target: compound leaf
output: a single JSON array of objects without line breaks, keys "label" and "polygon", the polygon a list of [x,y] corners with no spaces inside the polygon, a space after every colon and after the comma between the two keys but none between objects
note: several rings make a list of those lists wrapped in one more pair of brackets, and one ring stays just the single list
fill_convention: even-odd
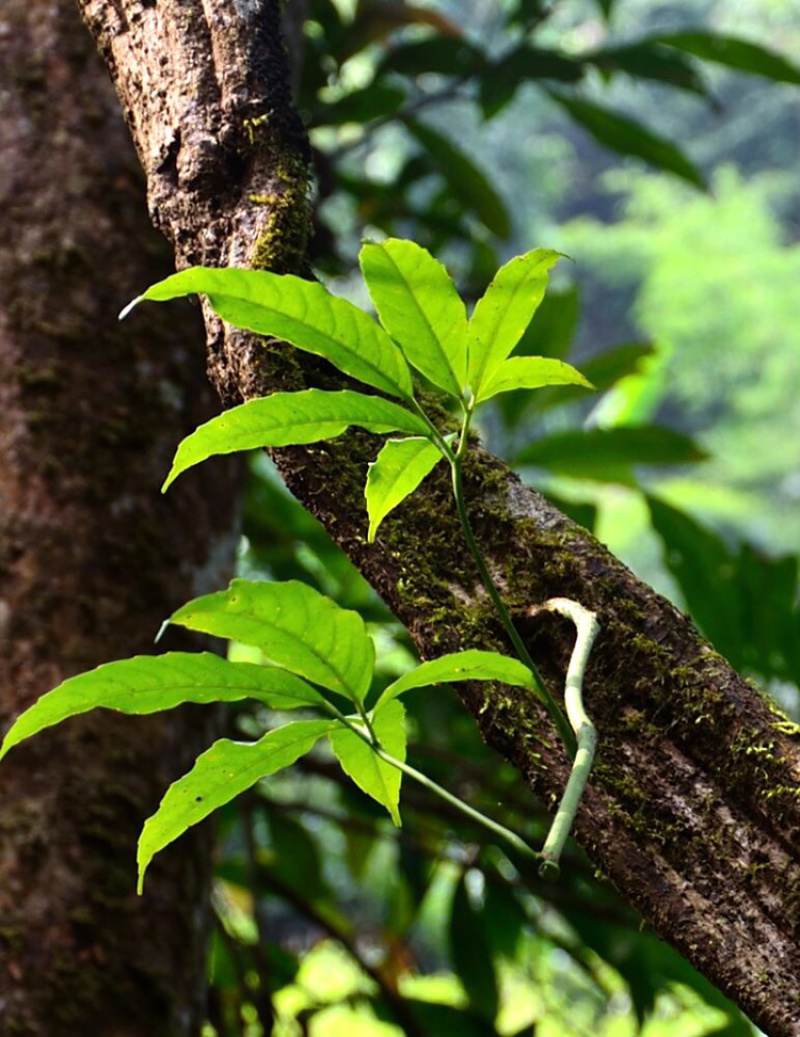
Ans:
[{"label": "compound leaf", "polygon": [[43,696],[17,719],[7,734],[0,750],[0,759],[13,746],[44,729],[71,717],[96,708],[112,709],[126,714],[141,715],[172,708],[186,702],[205,704],[220,701],[230,702],[252,697],[271,708],[281,710],[322,704],[324,700],[319,692],[297,676],[282,670],[246,663],[231,662],[210,653],[188,653],[174,652],[158,656],[139,656],[102,665],[95,669],[71,678]]},{"label": "compound leaf", "polygon": [[[402,774],[400,770],[380,759],[369,745],[346,727],[340,726],[329,734],[332,749],[344,771],[359,788],[386,808],[396,826],[400,828],[399,801]],[[404,763],[406,754],[405,712],[401,703],[395,702],[375,716],[371,726],[381,746],[388,753]]]},{"label": "compound leaf", "polygon": [[206,294],[214,311],[231,324],[262,335],[276,336],[303,350],[326,358],[346,374],[391,395],[409,400],[413,392],[410,373],[402,354],[390,337],[365,313],[347,300],[333,296],[321,284],[290,275],[280,275],[265,271],[193,267],[175,274],[152,286],[122,311],[122,318],[141,300],[163,301],[198,293]]},{"label": "compound leaf", "polygon": [[383,326],[401,347],[408,361],[438,387],[455,396],[461,395],[466,376],[466,315],[464,305],[446,269],[423,248],[409,240],[390,239],[382,243],[364,243],[359,257],[364,278]]},{"label": "compound leaf", "polygon": [[254,582],[238,579],[232,582],[228,590],[204,596],[190,602],[174,613],[169,622],[215,636],[237,640],[260,649],[268,660],[324,687],[344,695],[353,702],[361,701],[369,688],[374,668],[374,647],[361,617],[355,612],[343,609],[330,599],[305,584],[293,580],[280,583]]},{"label": "compound leaf", "polygon": [[365,494],[369,519],[368,543],[374,542],[380,524],[387,515],[414,491],[442,458],[439,448],[429,440],[421,437],[410,437],[400,440],[390,440],[385,443],[376,460],[369,465]]},{"label": "compound leaf", "polygon": [[157,811],[146,821],[139,840],[137,858],[139,871],[138,890],[141,894],[146,870],[154,855],[204,818],[264,777],[271,775],[289,766],[311,749],[318,739],[331,731],[337,722],[332,720],[295,721],[270,732],[254,743],[242,743],[224,739],[218,741],[197,758],[191,771],[169,787]]},{"label": "compound leaf", "polygon": [[310,389],[298,392],[282,392],[249,401],[213,418],[184,439],[179,446],[170,472],[163,486],[164,491],[184,471],[214,455],[265,447],[273,447],[309,443],[338,436],[353,424],[375,433],[400,432],[425,435],[428,430],[421,418],[394,402],[348,390],[336,391]]}]

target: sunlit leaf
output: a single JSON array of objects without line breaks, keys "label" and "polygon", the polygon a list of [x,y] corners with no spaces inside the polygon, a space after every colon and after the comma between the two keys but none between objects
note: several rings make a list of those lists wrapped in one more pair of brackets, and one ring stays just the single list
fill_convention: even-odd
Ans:
[{"label": "sunlit leaf", "polygon": [[643,464],[684,464],[700,461],[707,456],[692,438],[670,429],[654,426],[633,426],[558,433],[529,444],[516,455],[514,463],[534,465],[577,478],[626,483],[631,481],[631,466]]},{"label": "sunlit leaf", "polygon": [[184,627],[257,647],[272,662],[355,701],[361,700],[370,686],[374,664],[374,647],[361,617],[353,611],[342,609],[331,600],[305,584],[293,580],[280,583],[252,582],[236,579],[227,590],[195,599],[174,613],[170,621]]},{"label": "sunlit leaf", "polygon": [[[361,790],[386,807],[396,826],[400,827],[399,800],[402,775],[400,770],[380,759],[368,744],[347,728],[341,725],[328,735],[334,754],[345,772]],[[405,713],[401,703],[395,702],[375,716],[372,724],[374,732],[382,748],[392,756],[404,763],[406,754]]]},{"label": "sunlit leaf", "polygon": [[67,718],[98,708],[112,709],[126,714],[143,715],[171,708],[186,702],[206,704],[221,701],[230,702],[252,697],[276,711],[322,704],[324,700],[318,691],[292,673],[249,663],[233,663],[209,653],[186,653],[174,652],[158,656],[139,656],[107,664],[69,679],[43,696],[17,719],[7,734],[0,750],[0,759],[12,747],[30,736]]},{"label": "sunlit leaf", "polygon": [[401,352],[384,331],[365,313],[347,300],[333,296],[320,284],[289,275],[279,275],[265,271],[195,267],[180,272],[150,287],[121,313],[123,318],[134,305],[146,300],[163,301],[197,293],[206,294],[212,307],[219,316],[237,326],[260,334],[278,337],[307,352],[325,357],[347,374],[392,395],[410,399],[412,393],[411,376]]},{"label": "sunlit leaf", "polygon": [[146,870],[154,855],[221,806],[252,786],[259,780],[289,766],[311,749],[318,739],[331,731],[337,721],[296,721],[272,731],[253,744],[220,740],[198,757],[191,771],[169,787],[156,813],[146,821],[138,843],[139,890],[141,894]]},{"label": "sunlit leaf", "polygon": [[537,686],[529,669],[516,659],[493,651],[471,649],[448,654],[421,664],[392,683],[382,693],[375,708],[376,713],[398,696],[411,689],[430,686],[439,683],[449,683],[470,680],[491,680],[535,690]]},{"label": "sunlit leaf", "polygon": [[480,403],[502,393],[517,389],[533,389],[556,385],[576,385],[591,389],[595,388],[583,374],[569,364],[551,358],[527,356],[529,357],[512,357],[504,361],[483,384],[477,396],[476,402]]},{"label": "sunlit leaf", "polygon": [[549,271],[561,257],[560,253],[547,249],[535,249],[508,262],[498,271],[483,297],[478,301],[469,323],[468,336],[468,383],[473,393],[478,395],[486,382],[514,349],[531,320],[545,293]]},{"label": "sunlit leaf", "polygon": [[414,491],[442,458],[439,448],[429,440],[418,437],[411,437],[401,440],[388,440],[375,461],[369,465],[365,494],[369,519],[368,541],[372,543],[384,518],[408,496]]},{"label": "sunlit leaf", "polygon": [[599,143],[621,154],[638,157],[655,167],[677,175],[695,186],[705,189],[706,183],[702,174],[677,146],[629,117],[595,103],[550,90],[550,95],[566,110],[573,120],[589,132]]},{"label": "sunlit leaf", "polygon": [[426,124],[409,119],[404,123],[409,131],[426,151],[445,179],[453,195],[467,208],[473,211],[491,232],[504,239],[510,235],[511,227],[509,214],[504,203],[488,178],[470,159],[447,138]]},{"label": "sunlit leaf", "polygon": [[267,397],[251,400],[211,419],[185,438],[179,446],[170,472],[164,484],[164,490],[184,471],[212,456],[257,448],[309,443],[338,436],[353,424],[376,433],[399,432],[426,435],[429,429],[420,417],[392,401],[351,391],[329,391],[310,389],[301,392],[276,393]]},{"label": "sunlit leaf", "polygon": [[364,278],[383,326],[401,347],[408,361],[437,386],[455,396],[460,396],[466,377],[466,339],[467,323],[464,305],[446,269],[423,248],[410,241],[391,239],[379,244],[365,243],[359,257]]},{"label": "sunlit leaf", "polygon": [[704,60],[721,64],[740,71],[764,77],[774,81],[800,85],[800,68],[783,57],[754,42],[715,33],[699,31],[689,31],[656,35],[651,38],[652,42],[658,42],[684,51]]}]

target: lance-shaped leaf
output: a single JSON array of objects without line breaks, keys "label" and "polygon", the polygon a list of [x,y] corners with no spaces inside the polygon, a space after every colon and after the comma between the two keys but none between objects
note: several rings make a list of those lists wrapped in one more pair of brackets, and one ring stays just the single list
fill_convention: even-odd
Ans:
[{"label": "lance-shaped leaf", "polygon": [[171,618],[172,623],[216,636],[237,640],[260,649],[271,662],[357,702],[362,700],[370,685],[374,666],[374,647],[361,617],[353,611],[342,609],[335,602],[299,581],[274,583],[233,580],[228,590],[198,598],[179,609]]},{"label": "lance-shaped leaf", "polygon": [[510,236],[511,226],[509,214],[505,204],[486,175],[460,150],[446,137],[426,124],[409,118],[404,121],[406,127],[424,149],[430,159],[438,168],[454,197],[477,215],[487,228],[499,237],[505,239]]},{"label": "lance-shaped leaf", "polygon": [[[344,771],[360,789],[386,807],[396,826],[400,827],[399,801],[402,773],[399,769],[381,760],[369,745],[346,727],[340,726],[329,735],[332,749]],[[375,716],[372,724],[374,732],[383,749],[401,762],[405,762],[406,750],[405,712],[401,703],[395,702]]]},{"label": "lance-shaped leaf", "polygon": [[277,393],[264,398],[254,399],[221,414],[202,425],[182,441],[178,448],[171,470],[163,486],[164,491],[184,471],[214,455],[258,448],[303,444],[336,437],[354,424],[376,433],[399,432],[426,435],[429,429],[420,417],[394,402],[348,390],[335,392],[313,389],[299,392]]},{"label": "lance-shaped leaf", "polygon": [[578,385],[591,389],[595,387],[577,369],[562,361],[543,357],[513,357],[504,361],[484,383],[479,391],[476,402],[479,403],[499,394],[517,389],[532,389],[555,385]]},{"label": "lance-shaped leaf", "polygon": [[466,376],[466,318],[465,307],[446,269],[423,248],[410,241],[390,239],[380,244],[367,243],[362,247],[359,258],[364,278],[383,326],[401,347],[408,361],[437,386],[454,396],[461,396]]},{"label": "lance-shaped leaf", "polygon": [[470,649],[461,652],[451,653],[421,664],[389,685],[381,695],[375,707],[376,716],[395,698],[406,691],[439,683],[448,683],[469,680],[493,680],[514,686],[520,686],[535,691],[537,686],[529,669],[516,659],[491,651]]},{"label": "lance-shaped leaf", "polygon": [[368,543],[374,542],[380,524],[387,515],[414,491],[442,458],[439,448],[429,440],[419,437],[411,437],[401,440],[388,440],[374,462],[369,465],[365,494],[369,519]]},{"label": "lance-shaped leaf", "polygon": [[657,426],[622,426],[606,429],[599,428],[559,433],[536,441],[523,448],[515,458],[515,463],[534,465],[567,475],[599,481],[631,483],[631,466],[642,464],[680,464],[698,462],[707,456],[703,449],[690,437],[670,429]]},{"label": "lance-shaped leaf", "polygon": [[139,872],[138,889],[141,894],[146,870],[154,855],[221,806],[252,786],[259,780],[289,766],[311,749],[317,740],[330,732],[337,721],[295,721],[270,732],[255,743],[244,743],[225,740],[218,741],[197,758],[191,771],[169,787],[156,813],[147,820],[139,840],[137,857]]},{"label": "lance-shaped leaf", "polygon": [[719,63],[734,69],[780,82],[800,85],[800,68],[782,56],[751,41],[715,33],[699,31],[689,31],[658,35],[642,42],[660,43],[679,49],[704,60]]},{"label": "lance-shaped leaf", "polygon": [[252,697],[273,709],[282,710],[323,704],[325,700],[317,690],[295,675],[286,671],[252,664],[230,662],[210,653],[186,653],[174,652],[158,656],[139,656],[102,665],[94,670],[72,677],[42,697],[18,718],[7,734],[0,750],[0,759],[12,747],[30,736],[65,719],[99,707],[135,715],[147,714],[171,708],[186,702],[205,704],[221,701],[230,702]]},{"label": "lance-shaped leaf", "polygon": [[512,260],[500,268],[482,298],[478,301],[469,323],[468,336],[468,385],[477,397],[485,383],[514,349],[531,320],[545,293],[549,271],[562,255],[558,252],[546,249],[535,249]]},{"label": "lance-shaped leaf", "polygon": [[164,301],[196,293],[206,294],[212,307],[219,316],[240,328],[283,339],[300,349],[326,358],[347,374],[392,395],[408,399],[413,391],[409,369],[398,347],[371,317],[348,301],[331,295],[321,284],[289,275],[280,275],[264,271],[194,267],[180,272],[152,286],[125,309],[120,316],[124,317],[134,305],[146,300]]},{"label": "lance-shaped leaf", "polygon": [[577,97],[549,91],[550,95],[563,107],[574,120],[605,146],[621,154],[641,158],[650,164],[680,177],[697,187],[705,189],[707,185],[702,174],[683,152],[667,139],[652,132],[636,121],[620,113]]}]

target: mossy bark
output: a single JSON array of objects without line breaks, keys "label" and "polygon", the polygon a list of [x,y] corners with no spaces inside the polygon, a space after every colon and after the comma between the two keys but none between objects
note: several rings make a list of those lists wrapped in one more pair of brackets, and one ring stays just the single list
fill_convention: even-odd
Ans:
[{"label": "mossy bark", "polygon": [[[210,410],[199,316],[188,311],[178,327],[170,314],[151,313],[137,327],[117,324],[119,304],[170,267],[169,249],[148,223],[142,177],[110,83],[72,0],[3,0],[0,16],[0,568],[0,726],[64,678],[101,662],[153,649],[153,637],[164,617],[189,596],[223,582],[232,565],[234,480],[224,464],[166,502],[157,494],[175,443]],[[207,832],[175,848],[153,872],[144,898],[136,897],[135,848],[138,832],[169,783],[211,738],[207,715],[197,711],[138,721],[106,713],[63,725],[12,752],[0,768],[0,1031],[8,1037],[76,1037],[80,1035],[195,1037],[204,1014],[205,935],[210,864]]]},{"label": "mossy bark", "polygon": [[[572,638],[569,623],[554,616],[527,619],[528,608],[550,596],[572,596],[598,613],[602,628],[589,668],[585,697],[600,735],[600,758],[578,818],[576,835],[597,864],[655,928],[772,1035],[800,1034],[800,852],[800,742],[796,731],[780,722],[756,690],[732,671],[673,606],[638,581],[596,541],[526,488],[497,460],[476,449],[466,467],[467,502],[483,549],[537,663],[555,688],[564,673]],[[134,0],[80,0],[88,23],[108,63],[145,168],[153,216],[175,246],[178,263],[241,264],[260,259],[265,232],[270,246],[282,232],[279,217],[291,242],[303,240],[295,220],[306,221],[307,146],[289,99],[286,61],[278,31],[278,4],[264,0],[238,5],[160,0],[157,7]],[[409,628],[424,657],[461,647],[502,647],[505,639],[464,549],[445,476],[435,476],[385,523],[375,546],[367,546],[363,491],[366,466],[379,444],[366,434],[353,434],[329,444],[280,451],[276,457],[289,486],[321,521]],[[461,692],[486,741],[503,753],[548,805],[556,802],[569,764],[538,701],[517,691],[474,685]],[[282,388],[337,384],[323,364],[302,362],[283,348],[228,329],[207,314],[211,376],[225,405]],[[277,210],[269,198],[286,190],[288,172],[298,184],[291,204]]]}]

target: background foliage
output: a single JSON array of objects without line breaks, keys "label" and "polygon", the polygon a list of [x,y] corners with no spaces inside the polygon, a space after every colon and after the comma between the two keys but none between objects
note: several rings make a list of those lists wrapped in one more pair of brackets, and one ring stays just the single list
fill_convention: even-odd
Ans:
[{"label": "background foliage", "polygon": [[[798,493],[797,333],[792,296],[797,263],[797,94],[800,35],[783,0],[653,2],[625,0],[550,5],[546,0],[416,4],[378,0],[312,0],[296,60],[301,108],[309,124],[318,166],[317,226],[312,260],[338,293],[359,293],[352,272],[361,237],[413,237],[445,261],[469,299],[479,296],[500,261],[535,244],[564,249],[575,259],[535,318],[518,352],[543,354],[577,363],[603,392],[588,403],[569,387],[543,391],[530,403],[509,393],[483,419],[487,443],[691,613],[722,654],[795,709],[800,673],[796,510]],[[641,923],[573,847],[560,885],[550,888],[421,790],[405,789],[400,832],[320,752],[222,811],[214,896],[216,922],[209,957],[212,991],[207,1034],[443,1034],[749,1034],[749,1022]],[[363,614],[380,645],[377,685],[386,685],[413,662],[405,633],[311,517],[285,493],[265,457],[253,459],[239,564],[241,576],[303,580]],[[462,798],[540,842],[546,819],[507,766],[484,747],[452,695],[409,692],[410,759]],[[230,734],[258,735],[282,718],[250,706],[228,713]],[[234,645],[232,658],[249,660],[251,650]]]}]

